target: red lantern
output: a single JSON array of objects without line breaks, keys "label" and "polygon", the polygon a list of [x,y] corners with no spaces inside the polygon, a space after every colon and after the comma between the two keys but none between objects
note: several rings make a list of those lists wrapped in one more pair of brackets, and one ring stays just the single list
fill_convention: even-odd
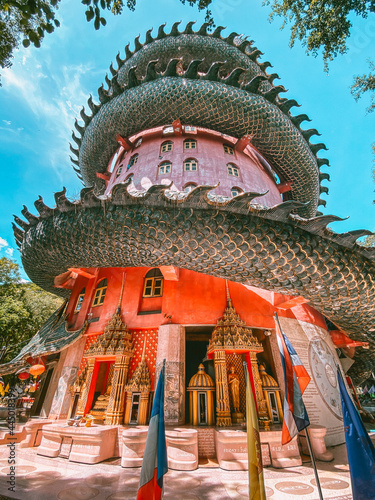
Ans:
[{"label": "red lantern", "polygon": [[18,378],[21,380],[27,380],[29,378],[30,374],[27,372],[22,372],[18,374]]},{"label": "red lantern", "polygon": [[38,364],[31,366],[29,370],[30,374],[34,376],[37,376],[41,374],[45,371],[45,366],[42,364]]}]

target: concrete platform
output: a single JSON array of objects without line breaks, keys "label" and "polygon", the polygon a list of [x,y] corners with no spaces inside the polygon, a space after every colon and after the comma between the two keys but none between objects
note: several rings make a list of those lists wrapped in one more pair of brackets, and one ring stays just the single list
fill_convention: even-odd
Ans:
[{"label": "concrete platform", "polygon": [[[33,500],[114,500],[135,499],[140,475],[140,468],[122,468],[120,458],[108,460],[99,464],[92,465],[73,463],[61,457],[49,458],[37,455],[37,448],[21,448],[16,444],[16,481],[15,492],[9,492],[7,482],[9,471],[8,457],[9,449],[3,445],[0,449],[0,499]],[[165,494],[163,498],[167,500],[241,500],[248,499],[248,471],[227,471],[220,469],[215,461],[207,461],[194,471],[169,471],[165,477]],[[318,500],[313,471],[309,462],[301,466],[283,469],[266,468],[264,472],[268,500],[291,500],[301,497],[305,500]],[[349,472],[345,444],[330,449],[334,456],[333,462],[317,462],[325,500],[352,500]]]},{"label": "concrete platform", "polygon": [[40,445],[37,449],[37,454],[53,458],[60,456],[74,462],[78,462],[82,464],[95,464],[101,462],[114,456],[118,430],[117,426],[109,426],[75,427],[62,424],[51,424],[43,428],[42,440]]}]

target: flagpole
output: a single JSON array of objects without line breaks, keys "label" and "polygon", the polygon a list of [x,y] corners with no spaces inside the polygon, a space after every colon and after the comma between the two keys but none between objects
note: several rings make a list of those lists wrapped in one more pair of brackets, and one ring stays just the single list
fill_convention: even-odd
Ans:
[{"label": "flagpole", "polygon": [[[311,459],[314,471],[315,478],[320,500],[324,500],[322,494],[322,492],[320,482],[316,465],[315,458],[313,454],[312,448],[308,431],[307,427],[304,429],[305,433],[309,452]],[[284,334],[281,327],[278,316],[276,310],[275,312],[275,316],[279,330],[282,336]]]},{"label": "flagpole", "polygon": [[258,423],[258,417],[255,405],[255,401],[250,380],[250,373],[246,362],[243,362],[243,365],[245,374],[246,396],[246,418],[247,440],[248,468],[249,490],[249,498],[253,500],[266,500],[265,484],[264,480],[262,460],[261,445]]},{"label": "flagpole", "polygon": [[308,431],[308,428],[304,429],[308,446],[309,451],[313,466],[315,478],[320,500],[323,500],[322,492],[320,482],[318,475],[315,459],[312,448]]}]

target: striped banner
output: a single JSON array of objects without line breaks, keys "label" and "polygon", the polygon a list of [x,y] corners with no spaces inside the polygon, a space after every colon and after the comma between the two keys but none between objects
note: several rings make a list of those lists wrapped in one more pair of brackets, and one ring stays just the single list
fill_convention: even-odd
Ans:
[{"label": "striped banner", "polygon": [[289,341],[286,335],[282,332],[277,315],[275,312],[277,339],[283,368],[285,384],[284,409],[284,418],[282,432],[282,445],[286,444],[292,440],[299,432],[311,424],[310,423],[302,397],[302,395],[311,379],[303,365],[298,355]]}]

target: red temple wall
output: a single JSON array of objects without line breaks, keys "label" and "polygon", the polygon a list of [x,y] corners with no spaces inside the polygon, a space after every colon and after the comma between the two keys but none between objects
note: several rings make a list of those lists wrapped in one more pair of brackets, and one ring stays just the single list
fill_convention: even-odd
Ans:
[{"label": "red temple wall", "polygon": [[[122,316],[129,329],[156,328],[166,320],[164,314],[172,315],[171,323],[187,325],[214,325],[222,315],[226,305],[226,280],[179,268],[178,281],[164,280],[164,287],[162,299],[156,298],[161,305],[161,314],[139,314],[141,305],[144,312],[144,303],[155,299],[142,298],[145,275],[150,268],[101,268],[96,279],[92,280],[79,276],[73,290],[68,309],[70,328],[75,329],[81,326],[87,317],[90,321],[87,334],[101,333],[118,306],[122,286],[123,272],[126,276],[121,305]],[[238,283],[228,282],[230,295],[234,306],[241,317],[249,326],[260,328],[274,328],[274,315],[275,309],[281,317],[298,319],[325,328],[324,318],[306,303],[291,310],[277,309],[273,306],[292,297],[254,288],[249,289]],[[96,286],[104,277],[108,279],[108,287],[103,305],[91,308]],[[79,313],[74,313],[77,298],[83,287],[86,287],[86,295]]]}]

